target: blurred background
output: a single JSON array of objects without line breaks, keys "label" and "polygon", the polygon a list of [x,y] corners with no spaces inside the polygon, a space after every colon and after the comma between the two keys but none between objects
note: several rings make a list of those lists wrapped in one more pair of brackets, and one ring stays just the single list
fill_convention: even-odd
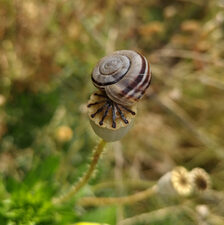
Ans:
[{"label": "blurred background", "polygon": [[[82,220],[115,224],[125,218],[167,207],[174,204],[182,204],[186,201],[190,201],[196,214],[193,216],[186,212],[169,213],[153,219],[153,224],[158,225],[224,224],[224,205],[223,201],[224,173],[224,51],[224,0],[188,0],[94,0],[0,0],[0,224],[14,225],[21,224],[71,224]],[[90,78],[91,71],[99,59],[105,55],[120,49],[130,49],[140,51],[151,62],[153,77],[151,85],[139,106],[138,115],[133,128],[120,142],[113,143],[108,146],[94,179],[78,195],[96,194],[98,196],[121,196],[143,190],[159,179],[162,175],[177,165],[181,165],[187,168],[202,167],[211,175],[214,192],[214,197],[198,197],[186,200],[178,199],[173,202],[157,198],[149,199],[130,206],[81,208],[72,201],[56,208],[50,204],[51,198],[68,189],[73,182],[86,170],[92,150],[98,139],[90,127],[85,107],[90,94],[95,90]],[[208,211],[206,219],[201,216],[200,205]],[[150,224],[146,222],[137,224]]]}]

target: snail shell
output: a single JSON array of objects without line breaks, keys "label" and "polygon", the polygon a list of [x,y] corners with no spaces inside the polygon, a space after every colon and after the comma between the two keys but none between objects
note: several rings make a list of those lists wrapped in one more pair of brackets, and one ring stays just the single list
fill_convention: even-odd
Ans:
[{"label": "snail shell", "polygon": [[113,101],[119,104],[129,106],[133,105],[141,99],[149,85],[151,80],[151,71],[150,66],[145,57],[138,53],[134,51],[130,50],[119,50],[108,56],[103,57],[98,63],[94,69],[92,73],[92,80],[94,85],[98,88],[105,91],[107,96]]}]

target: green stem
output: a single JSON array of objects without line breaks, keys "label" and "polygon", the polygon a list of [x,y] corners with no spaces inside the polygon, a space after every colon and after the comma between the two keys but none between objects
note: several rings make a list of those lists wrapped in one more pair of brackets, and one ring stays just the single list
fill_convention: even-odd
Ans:
[{"label": "green stem", "polygon": [[103,140],[101,140],[98,145],[94,148],[92,159],[88,169],[84,175],[82,176],[78,182],[79,183],[74,184],[69,191],[65,194],[57,198],[54,198],[52,202],[56,204],[61,203],[69,199],[73,196],[88,182],[95,170],[97,164],[103,151],[106,144],[107,143]]},{"label": "green stem", "polygon": [[96,206],[114,204],[118,205],[125,204],[131,204],[136,202],[147,198],[157,193],[157,189],[155,184],[154,186],[145,190],[132,195],[121,197],[86,197],[81,199],[79,203],[80,205],[85,206]]}]

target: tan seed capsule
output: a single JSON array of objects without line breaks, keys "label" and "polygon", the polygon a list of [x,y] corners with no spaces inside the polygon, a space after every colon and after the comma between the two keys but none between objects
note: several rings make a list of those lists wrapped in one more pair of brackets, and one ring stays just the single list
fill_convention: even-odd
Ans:
[{"label": "tan seed capsule", "polygon": [[183,167],[176,167],[171,171],[167,173],[159,179],[157,186],[158,188],[158,192],[163,195],[172,196],[188,196],[192,191],[192,183],[191,178],[188,171]]},{"label": "tan seed capsule", "polygon": [[112,141],[116,141],[120,139],[128,132],[131,127],[133,123],[133,119],[135,118],[137,110],[135,105],[130,107],[123,106],[113,102],[102,92],[99,91],[93,94],[92,94],[88,103],[87,107],[91,125],[96,134],[102,138],[106,141],[110,142]]},{"label": "tan seed capsule", "polygon": [[190,173],[195,190],[195,191],[202,192],[206,191],[207,190],[211,187],[211,180],[209,175],[204,169],[200,168],[194,168]]}]

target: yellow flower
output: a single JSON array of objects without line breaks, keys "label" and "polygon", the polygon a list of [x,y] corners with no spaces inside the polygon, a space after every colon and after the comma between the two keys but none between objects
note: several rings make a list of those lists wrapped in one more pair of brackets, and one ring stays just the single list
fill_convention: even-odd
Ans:
[{"label": "yellow flower", "polygon": [[57,140],[61,142],[65,142],[70,141],[73,135],[73,132],[71,128],[67,126],[61,126],[57,128],[56,132],[56,136]]}]

